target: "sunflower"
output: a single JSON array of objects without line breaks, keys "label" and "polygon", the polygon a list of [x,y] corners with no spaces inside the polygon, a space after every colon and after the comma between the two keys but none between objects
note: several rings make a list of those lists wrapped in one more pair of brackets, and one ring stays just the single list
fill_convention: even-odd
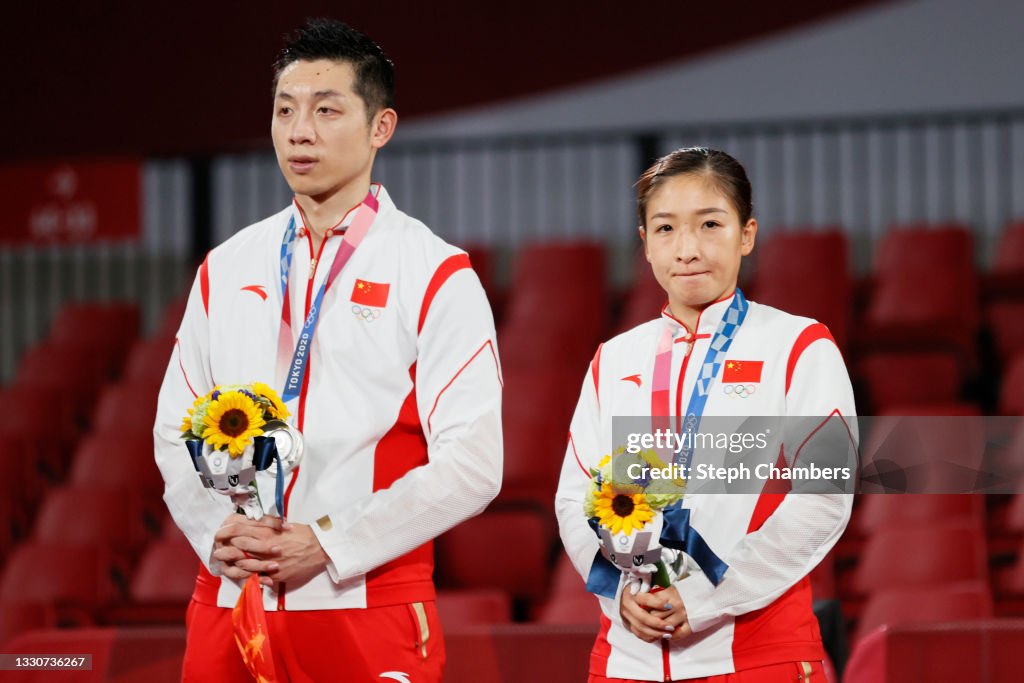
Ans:
[{"label": "sunflower", "polygon": [[654,513],[649,506],[643,493],[628,494],[616,491],[612,486],[605,484],[597,495],[594,508],[602,526],[610,530],[613,534],[623,531],[627,536],[631,535],[633,529],[642,529],[646,523],[653,519]]},{"label": "sunflower", "polygon": [[226,446],[231,457],[240,457],[253,437],[262,434],[262,428],[265,422],[257,405],[252,399],[237,391],[220,393],[218,398],[210,403],[204,418],[205,428],[202,435],[204,440],[216,448],[222,448]]},{"label": "sunflower", "polygon": [[194,411],[193,407],[188,409],[188,414],[182,419],[182,423],[180,427],[180,431],[184,434],[188,434],[192,431],[193,423],[193,415]]},{"label": "sunflower", "polygon": [[260,382],[254,382],[251,386],[252,390],[259,396],[270,402],[270,416],[276,419],[284,420],[290,416],[290,413],[275,391],[269,386]]}]

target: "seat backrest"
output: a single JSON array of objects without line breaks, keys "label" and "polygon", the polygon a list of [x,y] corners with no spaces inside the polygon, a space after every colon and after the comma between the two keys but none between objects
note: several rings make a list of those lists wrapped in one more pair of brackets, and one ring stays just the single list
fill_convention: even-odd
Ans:
[{"label": "seat backrest", "polygon": [[867,539],[853,578],[854,588],[863,594],[870,594],[882,588],[892,588],[957,581],[984,580],[987,576],[987,556],[983,527],[973,520],[943,522],[932,525],[911,528],[896,526],[881,529]]},{"label": "seat backrest", "polygon": [[129,489],[101,489],[90,486],[76,486],[68,485],[50,490],[42,502],[32,533],[32,538],[39,542],[101,545],[129,553],[140,548],[147,536],[143,521],[143,511],[140,491]]},{"label": "seat backrest", "polygon": [[926,587],[912,587],[885,589],[872,594],[864,608],[857,627],[857,639],[884,625],[900,625],[924,623],[936,623],[991,618],[993,614],[993,604],[991,592],[985,580],[942,584],[936,584]]},{"label": "seat backrest", "polygon": [[188,541],[173,539],[169,540],[159,539],[152,542],[146,547],[132,576],[130,591],[131,597],[135,602],[164,602],[179,601],[186,604],[193,592],[200,562]]},{"label": "seat backrest", "polygon": [[1013,273],[1024,272],[1024,220],[1007,225],[1000,239],[993,266],[994,273]]},{"label": "seat backrest", "polygon": [[909,527],[925,525],[954,520],[966,520],[980,526],[984,523],[984,496],[980,494],[866,494],[861,497],[861,502],[856,519],[858,530],[863,534],[868,535],[889,527]]},{"label": "seat backrest", "polygon": [[554,540],[551,520],[540,512],[526,509],[488,511],[455,527],[440,538],[435,556],[441,572],[451,588],[490,588],[504,590],[514,597],[535,599],[543,595],[547,587],[548,563]]},{"label": "seat backrest", "polygon": [[758,302],[778,308],[792,314],[811,317],[825,324],[841,349],[845,348],[852,309],[852,284],[848,261],[848,245],[846,235],[837,228],[821,231],[802,230],[775,233],[755,250],[756,264],[753,282],[753,296]]},{"label": "seat backrest", "polygon": [[996,620],[886,627],[875,631],[861,640],[854,649],[844,674],[843,683],[894,683],[898,681],[977,681],[1009,682],[1020,680],[1020,654],[1024,647],[1024,619],[1000,619]]},{"label": "seat backrest", "polygon": [[445,630],[456,627],[510,623],[512,610],[510,597],[505,591],[494,589],[477,589],[473,590],[442,590],[438,592],[436,605],[441,623]]},{"label": "seat backrest", "polygon": [[72,458],[69,482],[75,486],[105,488],[137,488],[149,495],[159,496],[162,492],[163,482],[153,456],[153,442],[152,429],[144,429],[135,431],[121,430],[109,430],[90,433],[79,442]]},{"label": "seat backrest", "polygon": [[1003,374],[1001,381],[999,408],[1002,415],[1010,415],[1019,416],[1024,415],[1024,351],[1015,356]]},{"label": "seat backrest", "polygon": [[85,606],[95,606],[107,603],[118,595],[110,574],[111,560],[108,551],[102,547],[60,543],[38,542],[30,540],[18,545],[7,560],[0,578],[0,600],[21,603],[27,602],[52,604],[69,603]]}]

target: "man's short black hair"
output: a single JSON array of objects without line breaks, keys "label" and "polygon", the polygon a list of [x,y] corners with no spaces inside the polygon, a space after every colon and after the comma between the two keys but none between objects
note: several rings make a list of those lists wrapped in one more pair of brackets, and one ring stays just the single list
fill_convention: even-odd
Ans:
[{"label": "man's short black hair", "polygon": [[337,20],[322,18],[308,19],[305,26],[285,36],[285,45],[274,64],[274,91],[283,69],[297,61],[312,61],[322,59],[351,63],[355,74],[354,92],[362,98],[366,106],[368,118],[384,107],[394,107],[394,65],[379,46],[366,35]]}]

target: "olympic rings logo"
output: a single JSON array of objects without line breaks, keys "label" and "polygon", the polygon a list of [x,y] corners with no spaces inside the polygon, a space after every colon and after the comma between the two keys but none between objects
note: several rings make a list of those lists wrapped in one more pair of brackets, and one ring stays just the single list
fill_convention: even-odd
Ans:
[{"label": "olympic rings logo", "polygon": [[373,322],[381,317],[382,309],[377,308],[365,307],[354,304],[352,307],[352,312],[357,320],[369,322]]},{"label": "olympic rings logo", "polygon": [[756,384],[744,384],[728,383],[730,384],[725,384],[723,390],[726,395],[734,396],[742,398],[746,398],[752,395],[756,392],[757,386]]}]

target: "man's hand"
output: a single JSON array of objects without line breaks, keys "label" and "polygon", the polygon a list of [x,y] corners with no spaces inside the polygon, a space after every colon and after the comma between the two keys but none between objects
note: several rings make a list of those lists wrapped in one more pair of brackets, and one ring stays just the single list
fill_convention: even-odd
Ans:
[{"label": "man's hand", "polygon": [[279,552],[276,555],[275,568],[267,571],[267,576],[261,576],[261,583],[268,586],[281,583],[287,583],[295,586],[302,585],[325,569],[329,559],[309,525],[301,524],[285,523],[275,538],[274,545]]},{"label": "man's hand", "polygon": [[213,559],[224,563],[223,575],[235,580],[245,580],[253,573],[267,573],[279,568],[279,558],[282,551],[280,540],[281,519],[267,516],[258,521],[251,520],[240,514],[232,514],[226,518],[214,536],[214,544]]},{"label": "man's hand", "polygon": [[688,623],[685,607],[675,587],[670,587],[655,593],[640,593],[634,596],[628,588],[622,590],[620,612],[624,624],[629,631],[646,642],[654,642],[660,639],[679,640],[689,635],[693,632]]}]

